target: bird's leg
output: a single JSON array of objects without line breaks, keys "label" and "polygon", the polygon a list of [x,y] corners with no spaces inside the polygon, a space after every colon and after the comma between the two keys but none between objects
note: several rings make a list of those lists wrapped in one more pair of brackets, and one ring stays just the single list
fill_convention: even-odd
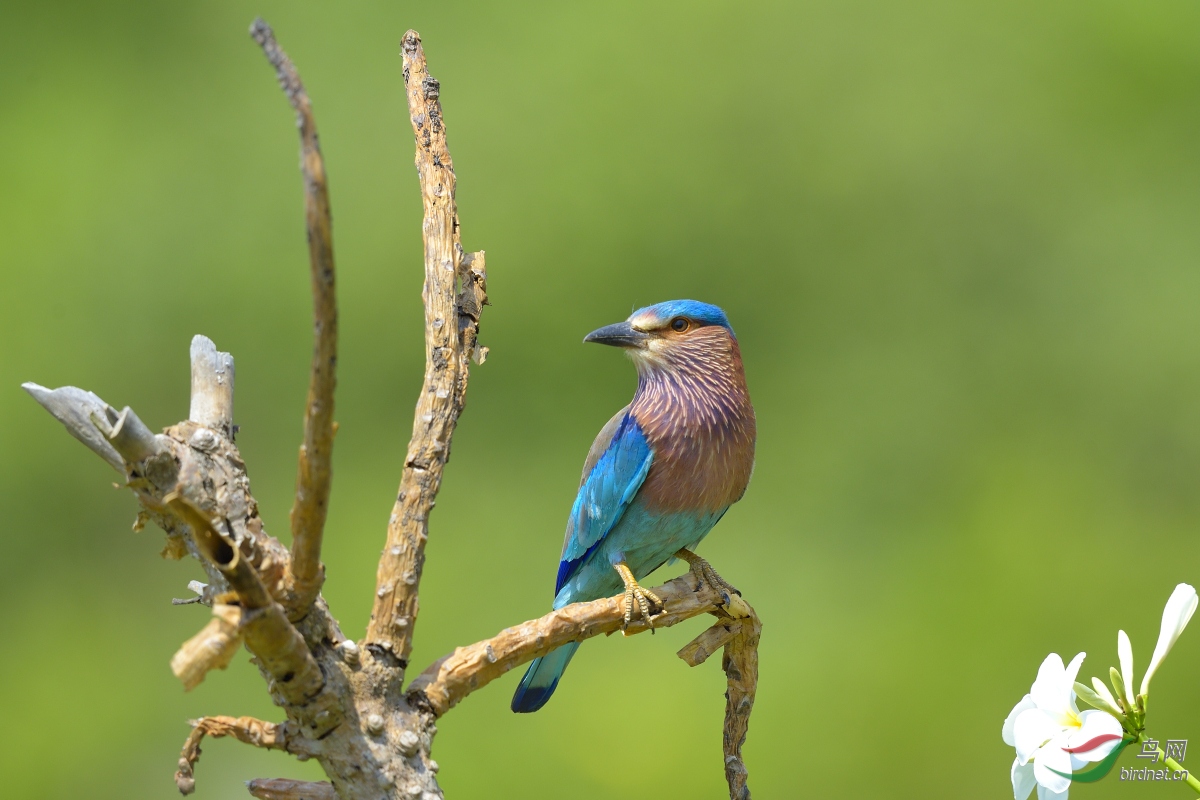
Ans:
[{"label": "bird's leg", "polygon": [[705,559],[686,549],[681,549],[674,554],[689,564],[689,570],[696,576],[699,581],[706,582],[711,586],[730,595],[741,595],[740,591],[723,579]]},{"label": "bird's leg", "polygon": [[647,625],[653,633],[652,603],[660,609],[664,609],[664,603],[655,593],[640,586],[626,563],[622,561],[614,565],[625,585],[624,604],[624,621],[622,627],[623,632],[627,629],[632,619],[633,605],[636,599],[639,610]]}]

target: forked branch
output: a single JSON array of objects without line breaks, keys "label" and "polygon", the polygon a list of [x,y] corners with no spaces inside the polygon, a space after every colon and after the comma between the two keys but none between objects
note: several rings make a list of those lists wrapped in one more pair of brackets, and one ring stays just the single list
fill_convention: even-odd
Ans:
[{"label": "forked branch", "polygon": [[296,493],[291,513],[292,549],[289,595],[284,601],[292,617],[303,616],[319,591],[324,578],[320,555],[332,479],[331,462],[335,425],[333,416],[336,381],[337,316],[331,215],[325,169],[310,101],[292,61],[278,45],[270,27],[261,19],[255,20],[250,32],[276,71],[279,82],[296,113],[301,145],[301,167],[304,179],[306,228],[309,246],[314,314],[314,345],[304,422],[304,439],[300,449]]}]

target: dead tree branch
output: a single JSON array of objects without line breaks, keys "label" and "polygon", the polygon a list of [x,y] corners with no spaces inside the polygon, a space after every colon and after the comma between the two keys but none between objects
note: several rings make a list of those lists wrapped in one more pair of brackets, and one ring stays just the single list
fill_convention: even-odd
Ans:
[{"label": "dead tree branch", "polygon": [[[397,498],[388,524],[386,545],[377,570],[376,596],[365,643],[391,652],[401,665],[406,665],[419,606],[418,593],[428,532],[428,521],[450,453],[450,441],[464,405],[470,359],[476,344],[480,309],[486,302],[486,275],[482,251],[466,258],[461,245],[455,197],[456,185],[442,114],[439,82],[429,74],[419,35],[410,29],[402,40],[403,73],[410,117],[416,141],[416,163],[423,197],[424,285],[426,364],[424,382],[416,407],[414,425]],[[462,294],[456,296],[456,283],[462,282]]]},{"label": "dead tree branch", "polygon": [[276,724],[249,717],[212,716],[192,721],[193,730],[186,740],[182,750],[175,778],[176,786],[183,795],[191,794],[195,789],[194,768],[201,755],[200,745],[205,736],[216,738],[231,736],[244,743],[266,749],[283,750],[308,757],[315,754],[316,750],[303,744],[287,722]]},{"label": "dead tree branch", "polygon": [[756,615],[744,620],[732,637],[724,646],[722,665],[727,676],[726,711],[723,732],[724,765],[731,800],[750,800],[751,795],[747,784],[748,775],[741,751],[747,737],[749,721],[755,698],[758,676],[758,646],[762,626]]},{"label": "dead tree branch", "polygon": [[192,531],[192,539],[204,557],[214,564],[226,579],[234,594],[241,611],[238,628],[247,646],[274,680],[274,688],[292,705],[304,705],[319,692],[324,682],[321,672],[301,635],[288,620],[283,610],[270,595],[253,567],[240,553],[235,543],[221,534],[206,515],[178,493],[170,493],[162,502]]},{"label": "dead tree branch", "polygon": [[291,510],[292,552],[289,593],[285,603],[293,616],[303,616],[318,593],[324,577],[320,554],[332,478],[331,462],[335,425],[333,417],[336,380],[337,316],[331,215],[325,169],[310,101],[293,63],[278,45],[270,26],[257,19],[250,30],[276,72],[279,83],[296,113],[301,145],[301,167],[304,180],[306,225],[310,254],[311,282],[314,305],[314,345],[304,424],[304,439],[300,449],[295,501]]},{"label": "dead tree branch", "polygon": [[230,353],[217,351],[215,344],[205,336],[194,336],[190,348],[191,372],[191,399],[189,419],[205,427],[219,432],[225,436],[233,438],[233,404],[235,373],[234,359]]},{"label": "dead tree branch", "polygon": [[209,671],[226,668],[243,642],[241,627],[242,613],[241,607],[217,603],[213,607],[213,618],[201,631],[183,644],[171,660],[172,671],[182,682],[187,692],[202,682]]},{"label": "dead tree branch", "polygon": [[310,782],[285,779],[258,779],[247,782],[247,788],[252,796],[261,800],[338,800],[338,796],[331,784],[327,782]]},{"label": "dead tree branch", "polygon": [[[539,618],[504,630],[492,638],[459,648],[426,668],[410,685],[409,694],[426,703],[437,717],[443,715],[468,695],[513,669],[570,642],[612,633],[620,629],[624,618],[622,595],[570,605]],[[669,627],[701,614],[716,613],[725,618],[742,611],[727,610],[728,598],[707,584],[699,582],[689,573],[652,590],[664,601],[664,611],[654,618],[654,628]],[[640,617],[627,628],[630,635],[648,630],[644,620]]]},{"label": "dead tree branch", "polygon": [[[253,718],[205,717],[195,723],[182,752],[175,783],[185,795],[195,787],[194,769],[204,736],[232,736],[243,742],[321,761],[330,783],[254,780],[248,786],[253,796],[278,800],[442,800],[431,750],[437,719],[471,693],[508,671],[560,645],[616,631],[623,619],[621,596],[570,606],[450,653],[426,669],[406,690],[403,686],[416,617],[428,522],[449,456],[451,439],[464,405],[470,359],[483,360],[487,350],[477,346],[479,314],[487,301],[484,253],[464,253],[460,243],[453,167],[446,144],[439,85],[428,73],[419,35],[410,30],[402,40],[404,76],[424,208],[425,377],[383,555],[379,563],[374,610],[363,642],[347,641],[320,592],[323,577],[320,550],[330,488],[336,324],[329,204],[311,106],[293,66],[261,19],[250,31],[268,56],[297,115],[300,130],[314,304],[315,344],[292,520],[293,551],[266,533],[234,436],[234,360],[203,335],[192,340],[190,417],[156,435],[129,407],[119,411],[92,393],[69,386],[52,390],[30,383],[23,387],[83,443],[121,473],[142,507],[135,528],[152,519],[167,533],[166,557],[194,556],[207,574],[207,583],[192,585],[214,616],[175,653],[171,666],[187,690],[198,684],[210,670],[225,667],[243,642],[288,720],[270,724]],[[654,625],[665,627],[708,612],[718,621],[678,653],[693,667],[723,647],[728,689],[724,735],[725,769],[733,800],[749,799],[741,753],[756,688],[759,621],[748,604],[691,572],[655,590],[666,606]],[[639,619],[628,633],[646,629]]]}]

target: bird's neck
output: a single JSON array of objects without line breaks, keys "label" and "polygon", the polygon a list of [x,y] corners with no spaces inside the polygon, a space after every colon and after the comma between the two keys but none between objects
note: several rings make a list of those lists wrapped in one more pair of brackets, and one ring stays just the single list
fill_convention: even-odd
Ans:
[{"label": "bird's neck", "polygon": [[682,343],[652,360],[639,364],[639,386],[630,410],[654,451],[654,463],[638,496],[648,509],[658,512],[719,512],[741,497],[749,481],[753,466],[756,433],[755,418],[746,386],[740,352],[736,340],[722,328],[706,344],[696,335],[689,337],[687,350]]},{"label": "bird's neck", "polygon": [[714,326],[676,343],[671,347],[638,359],[639,386],[633,402],[633,409],[638,418],[664,434],[674,431],[694,434],[699,428],[714,433],[728,432],[753,416],[746,385],[742,360],[737,341],[727,330]]}]

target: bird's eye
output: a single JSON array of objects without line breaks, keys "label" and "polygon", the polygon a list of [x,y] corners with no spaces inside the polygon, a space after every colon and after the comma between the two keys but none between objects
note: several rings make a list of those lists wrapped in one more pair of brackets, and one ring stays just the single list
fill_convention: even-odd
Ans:
[{"label": "bird's eye", "polygon": [[690,324],[686,318],[680,317],[676,317],[671,321],[670,326],[674,331],[682,333],[688,330]]}]

